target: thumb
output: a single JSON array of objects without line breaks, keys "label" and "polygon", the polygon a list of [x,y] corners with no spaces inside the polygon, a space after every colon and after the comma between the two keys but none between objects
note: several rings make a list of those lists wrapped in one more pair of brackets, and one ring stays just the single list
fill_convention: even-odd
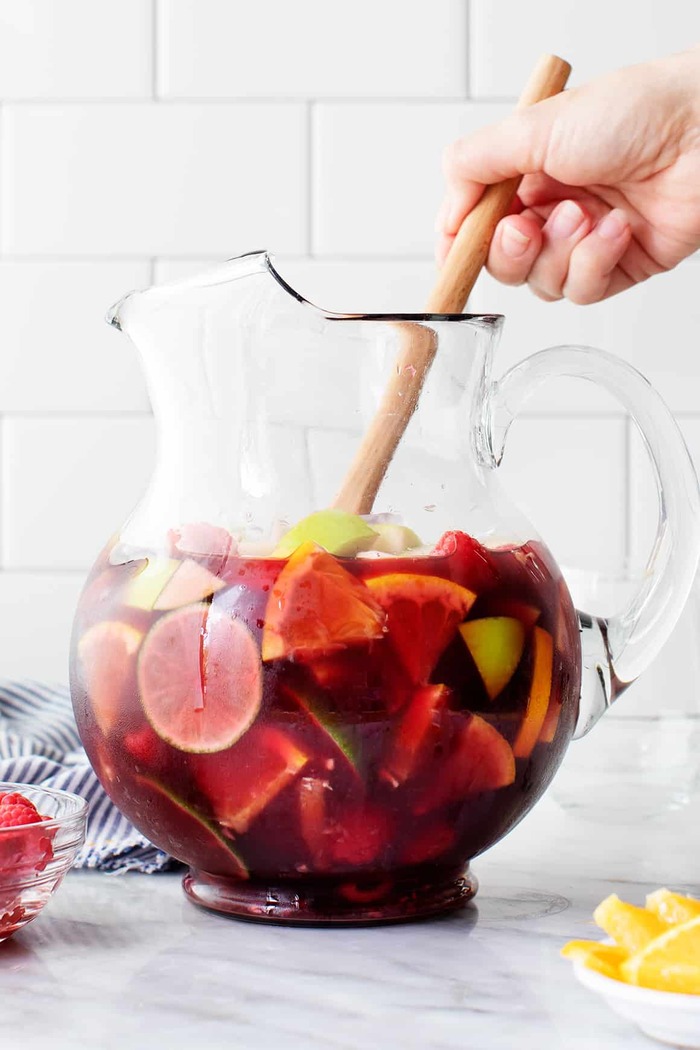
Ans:
[{"label": "thumb", "polygon": [[444,230],[449,234],[455,233],[466,215],[474,206],[482,194],[484,186],[517,176],[544,171],[556,124],[560,122],[564,107],[568,105],[570,93],[566,92],[514,112],[498,123],[482,128],[454,143],[445,150],[443,168],[448,190],[449,205],[445,210]]}]

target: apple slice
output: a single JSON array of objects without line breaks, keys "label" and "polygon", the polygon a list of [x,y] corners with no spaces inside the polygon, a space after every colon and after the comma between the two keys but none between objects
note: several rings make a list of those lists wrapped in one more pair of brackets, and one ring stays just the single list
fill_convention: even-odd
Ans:
[{"label": "apple slice", "polygon": [[168,579],[153,605],[153,610],[168,611],[189,604],[201,601],[211,596],[224,588],[226,583],[200,564],[192,559],[188,559],[180,563],[174,574]]},{"label": "apple slice", "polygon": [[442,711],[445,707],[451,694],[450,689],[443,685],[428,685],[417,689],[397,724],[393,735],[389,743],[388,754],[382,765],[382,776],[394,786],[399,786],[412,776],[428,743],[432,731],[437,732]]},{"label": "apple slice", "polygon": [[553,640],[551,635],[542,628],[537,627],[533,628],[533,671],[531,685],[525,715],[513,747],[516,758],[528,758],[538,740],[548,709],[552,687],[553,655]]},{"label": "apple slice", "polygon": [[399,555],[421,546],[422,542],[416,533],[406,526],[388,523],[374,525],[373,527],[377,535],[372,545],[371,550],[393,555]]},{"label": "apple slice", "polygon": [[166,611],[205,599],[225,587],[225,582],[217,577],[206,568],[192,559],[183,560],[155,558],[147,560],[142,570],[127,582],[124,592],[124,603],[129,606],[147,611],[153,610]]},{"label": "apple slice", "polygon": [[377,538],[377,532],[360,517],[338,509],[329,509],[313,513],[297,523],[284,535],[273,552],[273,556],[283,558],[290,556],[301,545],[311,542],[338,556],[352,556],[371,547]]},{"label": "apple slice", "polygon": [[240,834],[245,833],[256,818],[281,791],[294,780],[307,763],[309,756],[286,734],[272,726],[265,725],[252,728],[234,749],[215,755],[201,756],[195,763],[195,776],[199,789],[206,795],[218,822]]},{"label": "apple slice", "polygon": [[498,616],[468,621],[459,627],[460,633],[476,665],[490,699],[494,700],[509,683],[520,661],[525,643],[525,628],[519,619],[505,616]]}]

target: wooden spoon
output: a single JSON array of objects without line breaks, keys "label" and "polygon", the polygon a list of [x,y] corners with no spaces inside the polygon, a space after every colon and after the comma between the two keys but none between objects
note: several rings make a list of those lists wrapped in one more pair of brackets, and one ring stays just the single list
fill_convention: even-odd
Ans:
[{"label": "wooden spoon", "polygon": [[[370,514],[377,494],[396,449],[416,408],[421,390],[437,350],[437,335],[431,328],[409,323],[396,322],[401,334],[402,347],[393,373],[388,383],[377,411],[359,447],[332,506],[356,514]],[[509,212],[521,178],[517,176],[500,183],[488,186],[478,203],[465,219],[459,230],[427,303],[426,312],[433,314],[454,314],[462,311],[486,259],[493,234],[498,222]],[[521,109],[559,93],[566,85],[571,69],[568,63],[555,55],[545,55],[537,63],[516,106]]]}]

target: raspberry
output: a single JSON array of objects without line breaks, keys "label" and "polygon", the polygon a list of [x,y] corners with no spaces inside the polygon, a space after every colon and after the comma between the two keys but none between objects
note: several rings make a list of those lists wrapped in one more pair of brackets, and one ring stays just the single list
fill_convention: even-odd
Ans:
[{"label": "raspberry", "polygon": [[34,825],[48,818],[41,815],[31,801],[18,793],[10,793],[0,794],[0,871],[22,871],[29,870],[42,871],[53,857],[52,840],[54,836],[54,831],[45,832],[42,828],[32,829],[28,826]]},{"label": "raspberry", "polygon": [[31,808],[24,805],[16,804],[7,804],[3,801],[0,805],[0,828],[14,827],[31,824],[35,824],[43,819],[33,806]]}]

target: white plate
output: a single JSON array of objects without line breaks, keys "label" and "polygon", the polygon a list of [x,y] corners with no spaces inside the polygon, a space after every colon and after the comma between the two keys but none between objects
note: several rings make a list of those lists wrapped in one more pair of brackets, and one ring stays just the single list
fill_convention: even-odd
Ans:
[{"label": "white plate", "polygon": [[604,998],[612,1009],[635,1024],[647,1035],[661,1042],[672,1046],[700,1050],[700,995],[693,995],[659,991],[630,985],[605,976],[587,967],[581,961],[574,961],[574,973],[581,983]]}]

